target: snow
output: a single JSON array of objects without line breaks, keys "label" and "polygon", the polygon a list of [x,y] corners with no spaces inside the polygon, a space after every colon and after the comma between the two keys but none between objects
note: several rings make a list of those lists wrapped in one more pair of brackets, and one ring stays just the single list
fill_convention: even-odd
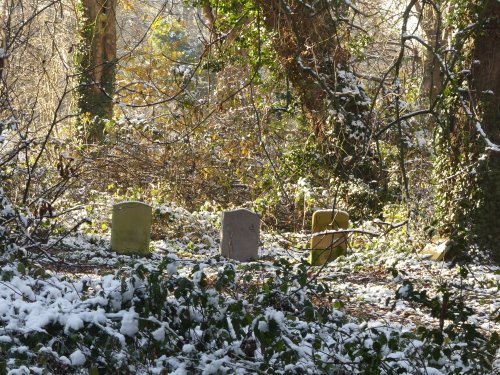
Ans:
[{"label": "snow", "polygon": [[156,330],[152,332],[152,334],[155,340],[158,341],[163,341],[165,338],[165,329],[162,327],[161,327]]},{"label": "snow", "polygon": [[29,369],[25,366],[20,366],[19,368],[14,370],[10,370],[7,374],[8,375],[26,375],[30,374],[30,369]]},{"label": "snow", "polygon": [[184,344],[182,348],[182,352],[187,354],[195,352],[195,347],[191,344]]},{"label": "snow", "polygon": [[133,308],[129,311],[123,313],[122,321],[120,331],[121,334],[126,335],[132,337],[137,333],[139,329],[138,326],[138,314],[136,313],[135,312]]},{"label": "snow", "polygon": [[70,329],[76,331],[80,330],[84,327],[84,323],[82,319],[77,315],[72,315],[67,318],[65,325],[64,331],[66,334],[69,333]]},{"label": "snow", "polygon": [[[268,297],[259,291],[253,301],[245,299],[245,274],[258,285],[265,283],[278,283],[284,276],[276,277],[273,260],[283,256],[293,263],[291,276],[299,271],[298,262],[304,253],[299,244],[308,244],[308,235],[299,233],[280,234],[263,231],[261,255],[269,259],[247,265],[218,258],[219,215],[215,213],[190,213],[178,207],[167,207],[176,216],[190,234],[181,233],[176,238],[171,232],[165,239],[151,242],[156,250],[149,259],[114,254],[107,251],[109,237],[77,233],[64,239],[70,250],[54,256],[64,258],[69,267],[72,263],[84,262],[98,270],[107,270],[108,274],[91,271],[76,274],[47,271],[43,279],[20,273],[16,265],[8,263],[0,267],[0,343],[12,345],[8,355],[32,353],[32,349],[18,338],[54,331],[54,327],[60,327],[60,335],[84,337],[91,331],[106,334],[113,346],[115,363],[131,365],[128,350],[131,341],[140,348],[150,345],[166,345],[173,340],[180,340],[175,355],[160,353],[147,364],[133,363],[134,371],[139,374],[168,372],[178,374],[190,374],[194,365],[199,373],[252,373],[263,360],[263,348],[257,347],[253,361],[233,357],[227,353],[242,353],[238,316],[230,312],[240,302],[248,312],[258,308]],[[378,244],[354,251],[330,264],[317,274],[317,281],[327,284],[340,304],[330,313],[337,323],[322,324],[294,316],[301,311],[278,309],[288,303],[285,298],[277,305],[264,307],[245,328],[266,335],[272,327],[278,327],[284,346],[297,356],[297,360],[287,365],[289,370],[313,373],[317,370],[312,359],[315,355],[325,361],[335,358],[353,373],[358,373],[357,366],[364,361],[359,355],[352,358],[346,352],[345,345],[358,345],[368,352],[375,350],[378,337],[407,333],[413,335],[417,326],[435,327],[439,324],[427,311],[404,300],[410,291],[409,282],[413,283],[416,290],[425,287],[431,297],[438,294],[438,280],[455,280],[461,270],[421,259],[411,253],[403,253],[382,240]],[[165,303],[173,309],[169,319],[178,319],[187,314],[192,325],[186,332],[174,331],[167,321],[142,311],[144,301],[137,298],[149,288],[147,280],[136,275],[137,269],[158,270],[164,260],[163,276],[165,280],[190,279],[194,286],[193,293],[203,293],[204,308],[186,304],[189,296],[184,292],[178,297],[169,292]],[[467,321],[487,333],[500,331],[499,323],[493,319],[500,306],[497,287],[500,277],[498,268],[477,264],[470,265],[471,274],[464,282],[467,287],[462,291],[474,313]],[[91,359],[92,346],[80,340],[75,347],[62,353],[55,339],[44,343],[37,351],[66,366],[85,366]],[[412,353],[420,353],[427,344],[419,337],[409,337],[407,344],[392,351],[387,345],[381,345],[381,354],[394,366],[412,375],[421,366],[412,361]],[[465,368],[459,355],[446,361],[425,362],[425,370],[430,374],[444,374],[447,369],[461,371]],[[206,311],[210,311],[210,320],[219,327],[224,327],[224,338],[209,341],[203,352],[198,345],[200,338],[213,333],[204,323],[207,319]],[[214,288],[214,280],[223,269],[231,269],[236,275],[224,297]],[[291,301],[304,301],[308,293],[296,282],[289,285],[287,297]],[[37,366],[25,367],[9,362],[7,370],[16,373],[37,373]],[[318,338],[323,345],[321,351],[313,350],[313,344]],[[400,271],[396,277],[386,270],[393,266]],[[144,336],[141,326],[143,322],[151,330]],[[299,245],[291,249],[290,242]],[[314,275],[319,269],[309,269]],[[309,189],[305,180],[302,187]]]},{"label": "snow", "polygon": [[[170,374],[174,375],[188,375],[188,373],[186,369],[185,370],[184,366],[180,366],[182,367],[178,367],[175,371]],[[162,370],[163,372],[163,369]]]},{"label": "snow", "polygon": [[267,322],[261,320],[261,321],[258,322],[258,330],[261,332],[269,332],[269,328]]},{"label": "snow", "polygon": [[442,375],[442,372],[439,370],[435,368],[431,367],[420,368],[421,373],[424,373],[428,375]]},{"label": "snow", "polygon": [[224,365],[225,362],[229,362],[229,358],[222,358],[224,359],[219,359],[215,360],[210,363],[209,362],[203,370],[202,373],[204,375],[214,374],[225,373],[230,369]]},{"label": "snow", "polygon": [[77,350],[71,354],[70,357],[71,364],[74,366],[81,366],[85,364],[86,358],[84,354],[83,354],[81,350]]},{"label": "snow", "polygon": [[59,359],[59,361],[63,364],[67,365],[71,365],[71,360],[65,356],[60,356]]},{"label": "snow", "polygon": [[409,284],[402,286],[398,291],[398,295],[402,297],[406,297],[408,296],[411,289]]}]

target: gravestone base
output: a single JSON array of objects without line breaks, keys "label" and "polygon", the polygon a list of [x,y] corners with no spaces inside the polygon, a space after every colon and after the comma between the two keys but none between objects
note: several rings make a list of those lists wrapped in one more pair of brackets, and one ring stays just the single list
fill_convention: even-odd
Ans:
[{"label": "gravestone base", "polygon": [[312,249],[308,259],[308,263],[312,266],[321,266],[334,260],[341,256],[346,255],[346,249],[339,246],[332,249]]}]

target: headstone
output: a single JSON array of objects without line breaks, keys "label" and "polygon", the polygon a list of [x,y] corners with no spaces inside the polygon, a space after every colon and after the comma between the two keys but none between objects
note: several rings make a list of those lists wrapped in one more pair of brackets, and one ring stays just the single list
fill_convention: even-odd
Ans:
[{"label": "headstone", "polygon": [[441,261],[445,259],[445,257],[451,248],[454,243],[449,239],[437,239],[430,243],[428,243],[420,253],[423,259],[429,259],[435,261]]},{"label": "headstone", "polygon": [[111,248],[115,252],[128,255],[133,254],[141,255],[145,256],[150,254],[149,247],[151,230],[152,214],[152,207],[142,202],[129,201],[116,204],[113,206],[112,219]]},{"label": "headstone", "polygon": [[240,261],[245,261],[256,260],[258,257],[258,253],[260,225],[260,219],[258,215],[246,209],[238,209],[224,212],[222,218],[221,241],[220,250],[222,256]]},{"label": "headstone", "polygon": [[347,233],[325,234],[314,234],[319,232],[343,229],[347,229],[349,224],[349,216],[346,212],[338,210],[319,210],[313,213],[312,224],[312,229],[313,235],[310,244],[311,250],[309,259],[309,263],[314,266],[322,265],[333,260],[342,255],[345,255],[347,250]]}]

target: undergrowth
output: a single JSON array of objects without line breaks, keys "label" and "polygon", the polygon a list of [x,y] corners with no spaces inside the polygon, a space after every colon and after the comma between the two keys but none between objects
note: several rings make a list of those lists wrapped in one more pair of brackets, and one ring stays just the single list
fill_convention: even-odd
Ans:
[{"label": "undergrowth", "polygon": [[[255,263],[246,265],[227,263],[219,267],[216,262],[196,263],[181,272],[177,271],[178,259],[169,255],[157,266],[141,263],[100,278],[86,276],[78,280],[49,273],[29,262],[2,262],[1,281],[14,286],[12,293],[0,297],[15,300],[11,311],[1,308],[0,316],[0,372],[53,374],[78,373],[101,374],[106,373],[179,373],[228,374],[233,373],[304,374],[321,373],[344,374],[409,374],[432,373],[437,370],[446,374],[487,374],[499,343],[498,334],[486,336],[474,326],[465,322],[471,311],[460,304],[460,297],[443,290],[441,297],[430,298],[407,282],[397,291],[395,298],[406,298],[437,315],[452,319],[452,323],[438,328],[421,327],[415,330],[372,322],[358,322],[335,309],[337,305],[329,286],[315,278],[306,262],[292,263],[284,258],[275,261],[270,269]],[[30,313],[44,302],[51,306],[34,321]],[[22,284],[26,285],[17,292],[15,288]]]}]

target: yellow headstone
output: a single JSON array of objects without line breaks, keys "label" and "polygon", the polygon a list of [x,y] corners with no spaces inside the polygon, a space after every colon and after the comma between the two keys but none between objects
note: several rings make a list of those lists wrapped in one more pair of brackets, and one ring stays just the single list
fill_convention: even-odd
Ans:
[{"label": "yellow headstone", "polygon": [[315,233],[332,230],[347,229],[349,224],[349,216],[346,212],[337,210],[319,210],[313,213],[312,224],[312,229],[313,235],[310,244],[311,250],[309,260],[309,264],[316,266],[322,265],[339,257],[346,254],[347,246],[347,234],[343,233],[331,234],[314,234]]},{"label": "yellow headstone", "polygon": [[151,230],[152,214],[152,207],[144,203],[131,201],[119,203],[113,206],[112,220],[111,249],[117,253],[127,255],[134,254],[146,256],[150,254],[149,247]]}]

